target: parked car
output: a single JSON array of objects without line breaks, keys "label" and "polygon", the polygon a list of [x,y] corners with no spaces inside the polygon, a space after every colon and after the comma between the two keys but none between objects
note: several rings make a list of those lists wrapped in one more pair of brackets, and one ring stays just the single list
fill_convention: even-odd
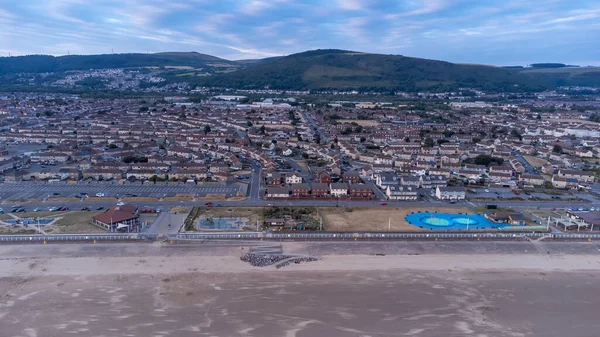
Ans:
[{"label": "parked car", "polygon": [[96,197],[103,197],[106,195],[103,193],[98,193],[97,192]]},{"label": "parked car", "polygon": [[100,206],[95,209],[97,210],[102,210],[105,208],[102,206]]},{"label": "parked car", "polygon": [[56,196],[59,195],[61,194],[58,192],[55,192],[52,194]]},{"label": "parked car", "polygon": [[88,207],[84,207],[80,210],[83,211],[90,211],[90,208]]},{"label": "parked car", "polygon": [[219,207],[223,206],[221,205],[223,204],[218,203],[214,206]]},{"label": "parked car", "polygon": [[490,189],[488,189],[483,190],[487,193],[491,192],[488,190]]},{"label": "parked car", "polygon": [[123,202],[119,202],[115,205],[119,206],[123,206],[126,204]]},{"label": "parked car", "polygon": [[381,202],[380,205],[383,206],[387,206],[387,202]]},{"label": "parked car", "polygon": [[23,213],[27,211],[23,208],[19,208],[21,209],[16,210],[16,213]]},{"label": "parked car", "polygon": [[3,208],[0,208],[0,214],[3,214],[4,212]]},{"label": "parked car", "polygon": [[41,208],[36,208],[32,211],[37,212],[41,211]]}]

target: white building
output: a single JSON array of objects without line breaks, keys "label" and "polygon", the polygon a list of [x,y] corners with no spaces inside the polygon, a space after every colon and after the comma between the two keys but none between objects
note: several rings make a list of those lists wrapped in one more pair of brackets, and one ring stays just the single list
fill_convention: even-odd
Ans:
[{"label": "white building", "polygon": [[295,174],[291,174],[293,175],[286,176],[285,180],[287,184],[297,184],[302,183],[303,179],[301,175]]},{"label": "white building", "polygon": [[463,187],[439,187],[439,185],[436,189],[436,197],[440,200],[464,200],[466,197],[466,189]]},{"label": "white building", "polygon": [[416,188],[408,186],[394,185],[388,185],[386,190],[386,194],[389,200],[417,200],[418,194]]}]

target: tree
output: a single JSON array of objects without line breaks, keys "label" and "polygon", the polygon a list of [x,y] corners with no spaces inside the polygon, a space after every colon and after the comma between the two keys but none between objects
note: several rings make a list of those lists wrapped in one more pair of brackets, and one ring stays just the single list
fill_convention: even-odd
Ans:
[{"label": "tree", "polygon": [[445,130],[443,133],[445,137],[450,137],[455,134],[454,133],[454,132],[450,130]]},{"label": "tree", "polygon": [[434,146],[434,142],[433,139],[428,137],[424,141],[424,145],[425,147],[429,147],[429,148]]},{"label": "tree", "polygon": [[553,185],[551,181],[548,181],[544,182],[544,188],[548,189],[552,189],[553,187]]},{"label": "tree", "polygon": [[204,131],[205,135],[209,133],[210,131],[211,133],[211,129],[209,125],[205,125],[204,127]]},{"label": "tree", "polygon": [[117,145],[113,143],[109,144],[108,148],[111,149],[116,149],[117,147]]},{"label": "tree", "polygon": [[331,150],[335,149],[335,145],[333,142],[330,146],[330,149],[333,149]]},{"label": "tree", "polygon": [[266,133],[266,129],[264,125],[263,124],[260,128],[260,133],[263,135],[267,134]]},{"label": "tree", "polygon": [[488,166],[492,163],[496,162],[499,166],[500,165],[504,162],[504,158],[493,157],[489,155],[479,155],[474,159],[474,163],[478,165],[483,165]]},{"label": "tree", "polygon": [[444,139],[438,139],[437,141],[438,145],[445,144],[443,143],[448,143],[451,141]]},{"label": "tree", "polygon": [[271,141],[272,144],[277,144],[277,140],[274,139],[272,140]]},{"label": "tree", "polygon": [[553,149],[553,153],[562,154],[563,152],[563,150],[561,146],[559,145],[554,145]]},{"label": "tree", "polygon": [[366,138],[364,137],[360,137],[360,142],[362,143],[366,141]]},{"label": "tree", "polygon": [[542,120],[541,114],[538,113],[536,119],[538,120]]},{"label": "tree", "polygon": [[338,143],[338,139],[336,136],[333,141],[333,142],[337,144]]},{"label": "tree", "polygon": [[404,139],[404,140],[406,143],[410,143],[410,139],[407,135]]},{"label": "tree", "polygon": [[302,156],[304,159],[308,159],[309,157],[308,153],[304,152],[303,154],[302,152]]},{"label": "tree", "polygon": [[481,141],[481,137],[476,136],[472,138],[472,142],[475,144]]},{"label": "tree", "polygon": [[589,118],[589,120],[595,122],[600,123],[600,114],[596,113],[592,113]]},{"label": "tree", "polygon": [[522,136],[518,129],[512,129],[511,132],[511,136],[518,138],[520,139],[518,140],[522,140]]},{"label": "tree", "polygon": [[248,127],[252,127],[253,125],[254,124],[250,121],[247,121],[247,125]]}]

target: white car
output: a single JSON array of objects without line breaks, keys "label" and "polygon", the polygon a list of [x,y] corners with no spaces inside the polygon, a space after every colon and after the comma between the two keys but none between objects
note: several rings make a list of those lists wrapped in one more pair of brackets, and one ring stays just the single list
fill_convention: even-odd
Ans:
[{"label": "white car", "polygon": [[106,195],[103,193],[98,193],[97,192],[96,197],[103,197]]},{"label": "white car", "polygon": [[123,202],[119,202],[118,201],[117,206],[123,206],[126,204]]},{"label": "white car", "polygon": [[489,189],[485,189],[485,192],[488,193],[490,192]]},{"label": "white car", "polygon": [[41,211],[41,208],[36,208],[32,211],[37,212]]}]

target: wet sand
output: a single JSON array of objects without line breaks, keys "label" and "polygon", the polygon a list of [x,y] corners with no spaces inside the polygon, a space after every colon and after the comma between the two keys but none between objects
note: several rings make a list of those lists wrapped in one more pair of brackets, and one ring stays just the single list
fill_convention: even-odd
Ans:
[{"label": "wet sand", "polygon": [[[123,245],[89,246],[0,246],[0,321],[3,336],[287,336],[597,336],[600,326],[596,318],[600,300],[595,294],[600,287],[600,254],[498,254],[458,254],[390,255],[382,256],[360,255],[357,249],[354,255],[323,255],[323,261],[287,267],[283,269],[251,267],[239,261],[239,256],[245,249],[235,245],[212,247],[175,247]],[[283,247],[284,251],[303,251],[311,245],[290,244]]]}]

